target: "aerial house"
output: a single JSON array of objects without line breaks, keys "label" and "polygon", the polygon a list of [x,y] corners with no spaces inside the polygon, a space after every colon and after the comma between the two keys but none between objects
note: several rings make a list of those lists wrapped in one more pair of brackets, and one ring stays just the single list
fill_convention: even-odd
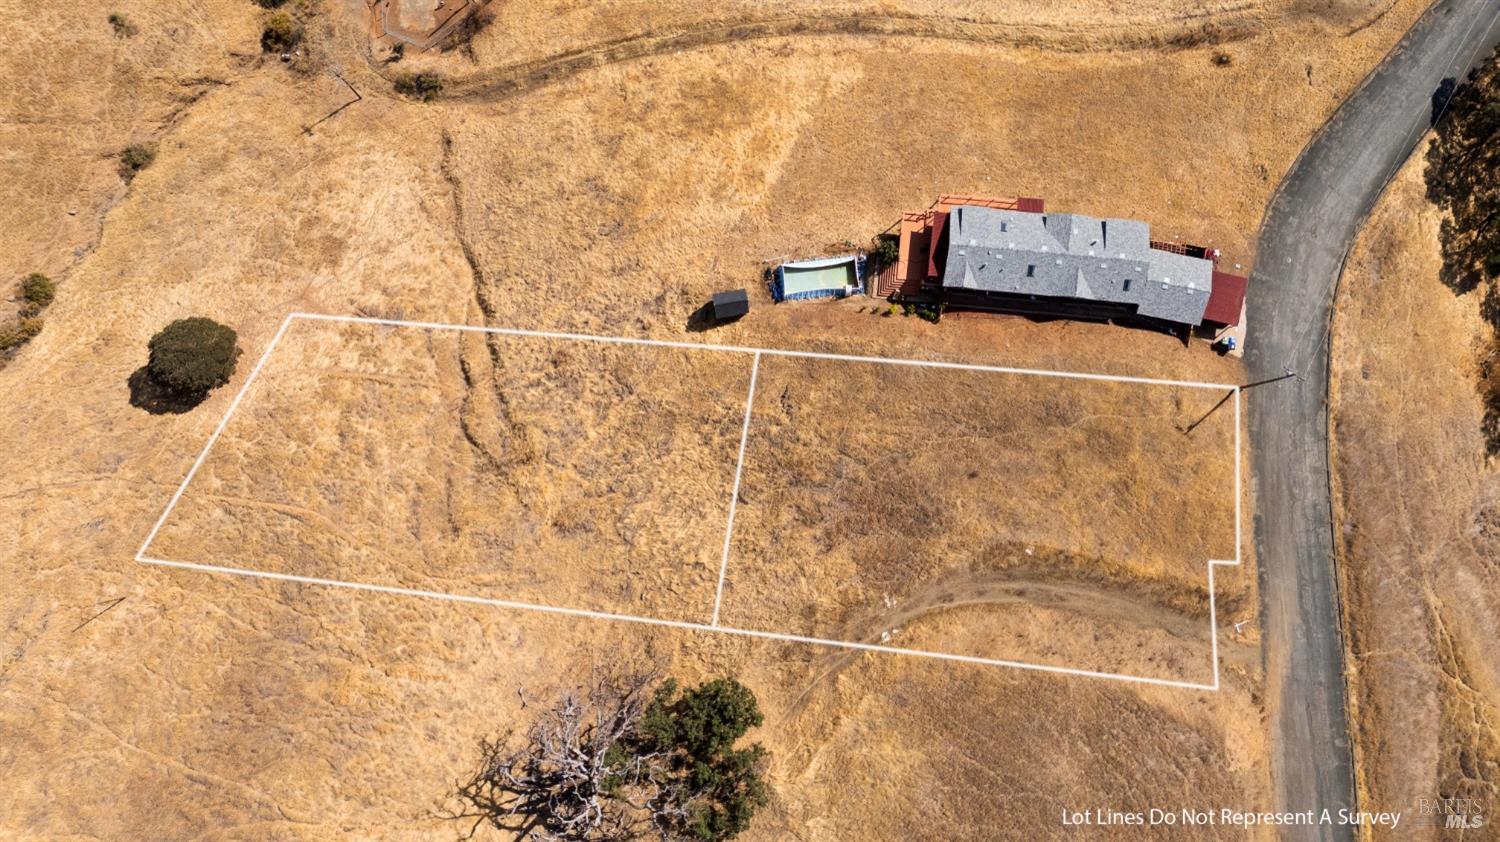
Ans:
[{"label": "aerial house", "polygon": [[940,300],[950,309],[988,310],[1026,315],[1115,322],[1180,333],[1189,329],[1210,338],[1241,322],[1247,279],[1217,270],[1214,251],[1203,247],[1151,241],[1146,222],[1063,213],[1045,213],[1040,199],[984,200],[945,196],[928,211],[903,216],[899,257],[895,271],[883,274],[875,294],[912,299]]}]

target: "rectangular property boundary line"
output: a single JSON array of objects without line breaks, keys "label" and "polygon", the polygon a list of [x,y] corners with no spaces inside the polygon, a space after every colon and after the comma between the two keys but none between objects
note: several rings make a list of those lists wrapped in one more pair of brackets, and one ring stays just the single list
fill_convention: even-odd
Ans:
[{"label": "rectangular property boundary line", "polygon": [[292,313],[284,319],[270,342],[237,393],[181,484],[171,497],[168,504],[148,534],[136,555],[138,562],[152,543],[189,484],[206,460],[209,452],[223,432],[232,416],[239,406],[296,316]]},{"label": "rectangular property boundary line", "polygon": [[721,606],[726,573],[730,556],[735,514],[741,481],[746,447],[749,433],[760,359],[760,354],[756,353],[753,358],[734,478],[731,492],[727,523],[723,545],[721,563],[710,625],[717,626]]},{"label": "rectangular property boundary line", "polygon": [[[383,594],[409,596],[566,616],[648,625],[842,649],[904,655],[978,665],[1004,667],[1157,686],[1216,692],[1220,687],[1214,566],[1235,566],[1241,563],[1241,388],[1236,385],[956,363],[591,335],[294,312],[286,316],[136,553],[136,562],[164,567],[307,585],[330,586]],[[751,629],[720,626],[718,620],[736,504],[759,362],[762,355],[901,365],[1128,383],[1231,390],[1234,400],[1235,559],[1207,562],[1212,672],[1211,684],[1081,669]],[[290,574],[150,557],[148,550],[290,326],[295,319],[517,336],[697,350],[713,350],[753,355],[752,372],[732,494],[713,616],[710,624],[665,619]]]},{"label": "rectangular property boundary line", "polygon": [[1088,380],[1207,389],[1238,390],[1238,385],[1054,370],[1021,368],[939,361],[740,346],[562,332],[490,327],[362,317],[301,313],[294,312],[287,318],[437,330],[446,330],[526,337],[748,354],[952,369]]},{"label": "rectangular property boundary line", "polygon": [[550,614],[664,627],[690,631],[730,634],[760,639],[822,646],[841,649],[913,656],[978,665],[1006,667],[1052,673],[1196,690],[1216,691],[1220,688],[1216,669],[1213,683],[1202,683],[1088,670],[851,641],[837,640],[769,631],[612,613],[426,590],[270,572],[243,568],[161,559],[140,555],[135,559],[141,563],[201,572],[223,574],[309,585],[338,587],[391,595],[408,596]]}]

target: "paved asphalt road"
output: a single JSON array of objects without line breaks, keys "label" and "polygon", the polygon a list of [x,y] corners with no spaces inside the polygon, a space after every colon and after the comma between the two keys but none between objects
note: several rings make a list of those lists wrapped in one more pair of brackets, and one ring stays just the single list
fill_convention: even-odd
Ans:
[{"label": "paved asphalt road", "polygon": [[[1352,808],[1355,800],[1346,707],[1340,620],[1334,574],[1327,440],[1328,328],[1334,289],[1353,238],[1393,173],[1403,163],[1430,124],[1432,94],[1445,77],[1459,77],[1500,38],[1500,0],[1439,0],[1428,10],[1385,61],[1341,107],[1304,152],[1281,185],[1264,222],[1250,292],[1246,361],[1253,379],[1271,378],[1291,368],[1299,377],[1247,392],[1256,494],[1255,539],[1259,564],[1269,692],[1276,696],[1273,738],[1273,773],[1279,810]],[[1347,828],[1292,828],[1288,838],[1352,839]],[[1374,804],[1360,809],[1409,810],[1412,805]]]}]

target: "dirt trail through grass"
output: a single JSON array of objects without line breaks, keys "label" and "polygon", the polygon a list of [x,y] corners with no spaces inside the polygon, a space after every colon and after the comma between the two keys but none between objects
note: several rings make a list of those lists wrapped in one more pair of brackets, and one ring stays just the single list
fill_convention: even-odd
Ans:
[{"label": "dirt trail through grass", "polygon": [[1171,20],[1095,26],[1077,26],[977,21],[897,13],[872,14],[792,15],[763,18],[745,17],[710,22],[690,28],[638,33],[536,60],[487,71],[448,83],[441,98],[484,101],[501,99],[564,80],[592,68],[636,59],[743,41],[794,36],[845,35],[924,38],[994,45],[1042,47],[1063,52],[1188,48],[1205,44],[1238,41],[1262,31],[1267,23],[1265,11],[1251,4],[1223,13],[1183,15]]},{"label": "dirt trail through grass", "polygon": [[993,606],[1019,603],[1066,610],[1088,617],[1140,628],[1163,629],[1184,640],[1206,639],[1208,604],[1206,594],[1201,594],[1201,612],[1180,611],[1148,596],[1121,591],[1113,585],[1062,581],[1056,574],[1016,577],[1000,574],[975,572],[949,578],[926,587],[898,607],[886,611],[871,623],[887,627],[904,626],[936,613],[971,606]]},{"label": "dirt trail through grass", "polygon": [[[978,607],[997,609],[1009,605],[1032,606],[1063,610],[1086,618],[1130,628],[1160,630],[1182,642],[1203,644],[1205,665],[1209,659],[1207,594],[1201,595],[1201,612],[1181,610],[1170,605],[1187,596],[1177,591],[1168,597],[1122,591],[1114,585],[1059,580],[1055,576],[984,572],[974,572],[946,578],[921,590],[903,603],[849,625],[844,639],[869,643],[882,643],[881,633],[895,629],[910,629],[956,610]],[[813,691],[857,661],[864,653],[843,650],[826,653],[814,674],[790,705],[793,712],[801,712],[812,698]],[[1261,655],[1258,645],[1221,634],[1219,653],[1221,661],[1243,667],[1253,665]]]}]

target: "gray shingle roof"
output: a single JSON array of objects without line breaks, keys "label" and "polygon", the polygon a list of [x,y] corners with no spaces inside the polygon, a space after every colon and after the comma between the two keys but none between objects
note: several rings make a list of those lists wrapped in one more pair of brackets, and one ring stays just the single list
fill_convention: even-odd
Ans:
[{"label": "gray shingle roof", "polygon": [[1138,314],[1194,326],[1201,323],[1212,287],[1212,261],[1150,248],[1148,225],[1136,220],[1101,219],[1079,214],[1043,214],[970,206],[954,206],[949,214],[947,260],[942,281],[944,287],[984,291],[1136,304]]}]

